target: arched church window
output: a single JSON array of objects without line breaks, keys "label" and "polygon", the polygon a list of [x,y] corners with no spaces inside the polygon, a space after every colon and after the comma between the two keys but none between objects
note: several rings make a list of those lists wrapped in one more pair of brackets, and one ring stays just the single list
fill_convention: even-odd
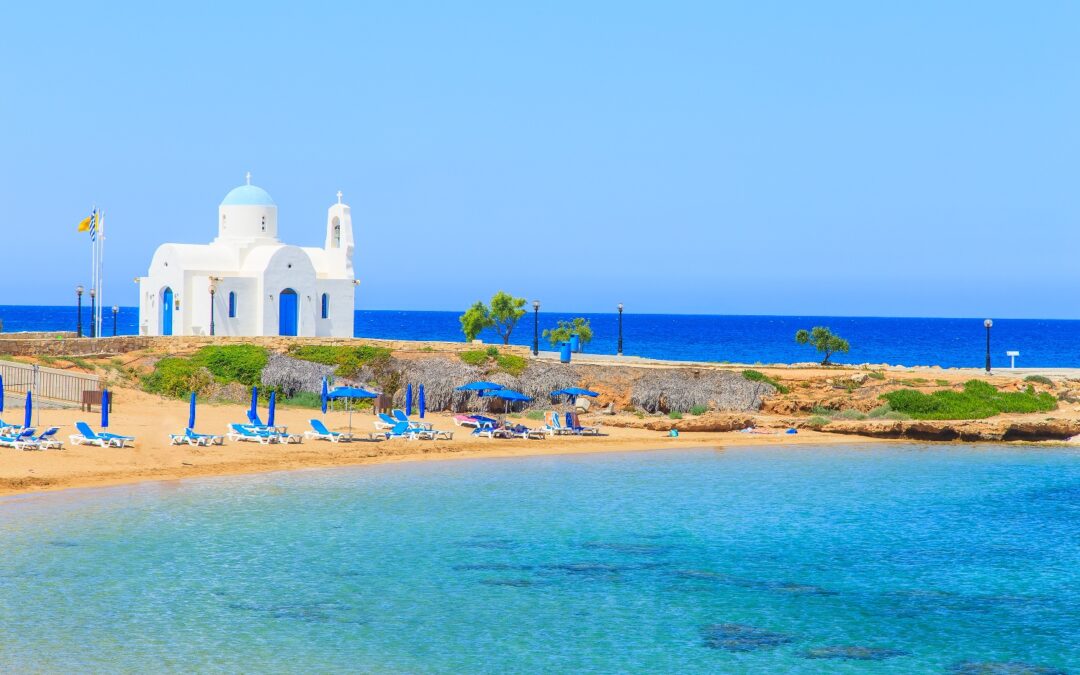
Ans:
[{"label": "arched church window", "polygon": [[329,309],[329,297],[328,293],[323,293],[321,297],[321,319],[328,319]]},{"label": "arched church window", "polygon": [[235,292],[230,291],[228,297],[228,316],[231,318],[235,318],[237,309],[236,296]]},{"label": "arched church window", "polygon": [[340,235],[341,231],[340,220],[337,216],[332,221],[332,227],[331,248],[340,248]]}]

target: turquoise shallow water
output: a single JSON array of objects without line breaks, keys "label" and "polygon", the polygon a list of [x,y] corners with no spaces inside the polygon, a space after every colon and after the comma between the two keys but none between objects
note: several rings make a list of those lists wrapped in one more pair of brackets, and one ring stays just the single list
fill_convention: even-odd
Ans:
[{"label": "turquoise shallow water", "polygon": [[865,447],[675,452],[433,462],[165,483],[7,499],[0,506],[0,671],[64,672],[139,671],[320,672],[827,672],[831,673],[1018,672],[1020,662],[1056,673],[1080,668],[1080,452],[953,446]]}]

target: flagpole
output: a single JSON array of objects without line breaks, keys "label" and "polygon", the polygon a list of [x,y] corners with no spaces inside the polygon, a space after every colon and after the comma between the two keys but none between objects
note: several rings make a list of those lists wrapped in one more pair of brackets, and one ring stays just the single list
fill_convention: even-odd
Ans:
[{"label": "flagpole", "polygon": [[[97,253],[96,230],[97,210],[95,206],[92,212],[92,218],[90,227],[91,239],[91,269],[90,290],[96,297],[97,289],[96,291],[97,259]],[[96,337],[96,319],[92,313],[91,320],[91,336]]]},{"label": "flagpole", "polygon": [[97,336],[101,337],[103,324],[102,320],[105,301],[103,291],[103,266],[105,237],[104,232],[104,212],[102,211],[99,218],[99,229],[98,233],[99,237],[98,272],[98,296],[97,315],[96,319],[97,323]]}]

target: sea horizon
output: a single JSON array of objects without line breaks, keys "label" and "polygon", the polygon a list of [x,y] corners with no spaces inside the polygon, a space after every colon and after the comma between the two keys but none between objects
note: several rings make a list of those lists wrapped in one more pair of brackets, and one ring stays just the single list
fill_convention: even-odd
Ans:
[{"label": "sea horizon", "polygon": [[[986,333],[981,317],[927,317],[642,313],[623,314],[623,343],[625,355],[664,360],[756,364],[817,362],[817,352],[794,342],[795,331],[824,324],[851,342],[851,352],[833,356],[833,363],[983,368],[986,360]],[[1080,365],[1080,319],[1015,319],[995,317],[991,335],[991,356],[995,369],[1009,366],[1007,351],[1019,351],[1016,367],[1075,367]],[[354,337],[378,339],[463,342],[456,310],[354,310]],[[77,306],[35,305],[0,305],[0,320],[6,333],[29,331],[75,331]],[[584,351],[594,354],[616,354],[618,343],[618,313],[539,312],[538,331],[555,327],[556,322],[581,316],[589,320],[595,337]],[[138,307],[120,307],[116,319],[116,335],[138,335]],[[533,346],[534,317],[529,313],[521,319],[511,336],[511,345]],[[486,344],[502,344],[497,335],[488,328],[479,337]],[[112,314],[105,312],[102,335],[113,335]],[[83,305],[83,331],[89,333],[89,306]],[[554,348],[541,336],[539,347],[545,352]]]}]

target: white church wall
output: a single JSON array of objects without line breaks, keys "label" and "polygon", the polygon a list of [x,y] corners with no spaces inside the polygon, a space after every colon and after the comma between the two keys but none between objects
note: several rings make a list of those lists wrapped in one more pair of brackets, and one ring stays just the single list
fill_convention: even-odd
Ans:
[{"label": "white church wall", "polygon": [[[327,337],[354,337],[354,300],[355,286],[352,280],[319,279],[317,285],[315,302],[317,315],[316,324],[316,335]],[[322,293],[327,293],[329,297],[328,318],[322,319]]]},{"label": "white church wall", "polygon": [[262,335],[279,335],[280,322],[280,297],[282,290],[291,289],[296,293],[298,306],[297,334],[303,336],[315,336],[315,317],[313,304],[316,288],[316,274],[310,259],[299,247],[285,246],[277,250],[266,263],[262,278],[264,298],[264,315],[262,325]]},{"label": "white church wall", "polygon": [[[259,283],[255,277],[223,277],[218,283],[215,298],[215,335],[234,336],[255,335],[261,323],[260,309],[261,310]],[[235,316],[229,317],[229,293],[235,293]]]}]

